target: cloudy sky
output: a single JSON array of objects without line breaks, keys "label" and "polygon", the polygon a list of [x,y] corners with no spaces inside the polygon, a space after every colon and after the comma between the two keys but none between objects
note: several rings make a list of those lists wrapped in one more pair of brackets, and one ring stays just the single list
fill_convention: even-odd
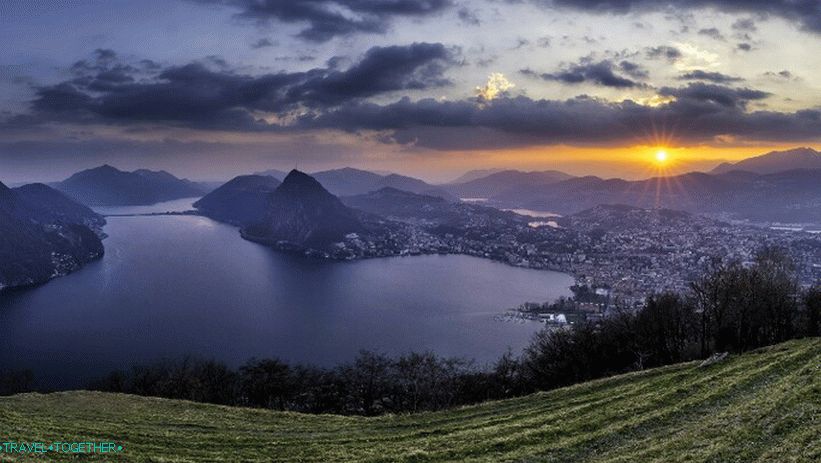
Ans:
[{"label": "cloudy sky", "polygon": [[266,168],[317,170],[347,165],[445,180],[471,168],[561,169],[575,174],[639,177],[657,174],[652,155],[661,148],[669,153],[668,171],[707,169],[719,162],[795,146],[821,146],[821,0],[182,0],[34,1],[10,0],[0,5],[0,181],[59,180],[77,169],[107,163],[123,168],[161,168],[196,179],[219,179]]}]

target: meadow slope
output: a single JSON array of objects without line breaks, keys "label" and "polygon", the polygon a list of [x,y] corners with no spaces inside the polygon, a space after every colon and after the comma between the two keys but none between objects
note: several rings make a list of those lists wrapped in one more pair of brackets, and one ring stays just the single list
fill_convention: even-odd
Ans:
[{"label": "meadow slope", "polygon": [[[415,461],[550,462],[821,462],[821,338],[790,342],[738,356],[708,367],[689,363],[629,374],[520,398],[434,413],[373,418],[308,415],[198,404],[188,402],[89,392],[29,394],[0,398],[0,441],[26,441],[113,440],[125,446],[122,454],[105,461],[152,462],[234,461],[371,462]],[[51,453],[31,460],[67,461],[66,456]],[[1,454],[0,461],[30,461]]]}]

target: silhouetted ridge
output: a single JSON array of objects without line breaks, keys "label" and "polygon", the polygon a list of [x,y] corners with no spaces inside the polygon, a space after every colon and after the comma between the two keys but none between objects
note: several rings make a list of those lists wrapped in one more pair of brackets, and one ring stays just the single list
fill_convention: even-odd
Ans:
[{"label": "silhouetted ridge", "polygon": [[448,198],[449,196],[446,192],[435,186],[415,178],[396,174],[381,174],[348,167],[344,168],[317,172],[311,175],[329,192],[338,196],[351,196],[368,193],[385,187],[389,187],[420,194],[429,194]]},{"label": "silhouetted ridge", "polygon": [[58,192],[44,185],[29,185],[12,190],[0,183],[0,289],[28,286],[45,282],[54,277],[66,274],[103,255],[103,245],[97,233],[104,222],[103,218],[82,205],[75,203]]},{"label": "silhouetted ridge", "polygon": [[195,207],[204,215],[216,220],[244,226],[260,223],[266,215],[271,195],[281,183],[275,177],[256,175],[246,175],[236,177],[194,203]]},{"label": "silhouetted ridge", "polygon": [[276,192],[280,195],[313,195],[319,198],[336,198],[329,192],[315,179],[309,175],[295,169],[289,172]]},{"label": "silhouetted ridge", "polygon": [[769,174],[799,169],[821,169],[821,153],[809,147],[802,147],[784,151],[773,151],[762,155],[749,158],[733,163],[723,163],[710,172],[714,174],[718,174],[736,171],[746,171],[761,174]]},{"label": "silhouetted ridge", "polygon": [[341,241],[348,233],[361,231],[363,227],[355,211],[347,207],[335,196],[330,193],[316,180],[303,172],[292,170],[277,189],[270,195],[270,199],[263,223],[245,228],[243,233],[247,238],[272,244],[285,244],[296,247],[322,249],[335,242]]},{"label": "silhouetted ridge", "polygon": [[132,172],[125,172],[106,164],[102,166],[78,172],[67,179],[54,185],[58,189],[74,199],[87,205],[96,206],[142,205],[182,198],[201,196],[204,192],[203,188],[195,183],[184,179],[180,179],[164,171],[152,171],[143,169]]}]

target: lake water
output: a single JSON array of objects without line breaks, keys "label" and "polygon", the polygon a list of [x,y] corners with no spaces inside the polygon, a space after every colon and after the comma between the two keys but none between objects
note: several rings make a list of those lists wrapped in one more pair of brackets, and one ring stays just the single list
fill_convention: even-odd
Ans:
[{"label": "lake water", "polygon": [[[235,366],[252,357],[279,357],[289,361],[328,366],[351,360],[361,348],[393,354],[429,350],[445,355],[474,358],[481,364],[494,360],[509,348],[518,353],[541,326],[536,322],[514,323],[497,321],[494,317],[508,308],[527,301],[547,301],[569,293],[572,277],[561,273],[521,269],[469,256],[428,256],[376,259],[353,262],[324,262],[280,253],[241,239],[236,228],[195,216],[157,216],[108,218],[105,257],[68,276],[54,280],[39,288],[0,295],[0,368],[30,368],[42,386],[80,387],[93,377],[137,363],[191,355],[217,359]],[[118,208],[116,213],[186,210],[191,200],[145,208]]]}]

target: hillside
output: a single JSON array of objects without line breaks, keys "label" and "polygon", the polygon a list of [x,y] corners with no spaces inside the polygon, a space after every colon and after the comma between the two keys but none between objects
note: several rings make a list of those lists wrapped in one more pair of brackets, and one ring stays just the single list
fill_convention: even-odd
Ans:
[{"label": "hillside", "polygon": [[271,176],[251,175],[245,175],[236,177],[208,194],[193,204],[202,214],[215,220],[222,221],[242,226],[253,224],[263,219],[271,195],[282,182]]},{"label": "hillside", "polygon": [[260,223],[253,224],[243,229],[243,237],[268,244],[286,243],[297,248],[323,248],[335,242],[342,240],[346,234],[363,230],[363,226],[356,212],[346,206],[335,196],[327,191],[320,183],[310,176],[297,170],[292,170],[279,186],[268,196],[267,203]]},{"label": "hillside", "polygon": [[347,168],[336,169],[318,172],[311,174],[326,189],[333,194],[339,196],[347,196],[358,195],[384,188],[393,188],[419,194],[425,194],[443,197],[447,199],[455,199],[442,189],[415,178],[396,174],[382,174],[346,167]]},{"label": "hillside", "polygon": [[525,172],[514,170],[504,170],[463,183],[448,185],[447,190],[455,196],[465,198],[489,198],[503,193],[508,190],[528,186],[536,187],[553,184],[574,178],[562,172],[552,170],[546,171]]},{"label": "hillside", "polygon": [[64,193],[77,201],[89,206],[146,205],[181,198],[202,196],[206,191],[203,187],[185,179],[180,179],[164,171],[157,172],[143,169],[132,172],[125,172],[108,165],[78,172],[67,179],[53,185],[58,190]]},{"label": "hillside", "polygon": [[675,176],[633,181],[618,179],[604,179],[592,176],[575,178],[547,185],[526,185],[509,189],[490,199],[497,205],[513,208],[521,208],[556,212],[565,215],[573,214],[603,204],[623,204],[643,208],[659,207],[698,213],[727,213],[737,217],[761,221],[821,222],[821,185],[818,181],[821,171],[799,169],[764,175],[737,171],[716,175],[694,172]]},{"label": "hillside", "polygon": [[811,148],[805,147],[784,151],[774,151],[758,156],[745,159],[735,163],[723,163],[710,172],[714,174],[719,174],[734,171],[744,171],[762,174],[768,174],[799,169],[821,169],[821,153]]},{"label": "hillside", "polygon": [[[789,342],[704,367],[691,363],[634,373],[521,398],[466,407],[446,412],[372,418],[307,415],[225,407],[111,394],[76,392],[43,395],[31,394],[0,398],[0,435],[20,440],[112,440],[124,446],[124,458],[136,462],[161,461],[189,462],[200,461],[339,461],[384,462],[394,461],[701,462],[813,462],[821,460],[821,339]],[[51,461],[58,460],[58,454],[47,454]]]},{"label": "hillside", "polygon": [[85,264],[102,256],[104,251],[100,236],[101,228],[105,222],[103,218],[86,207],[76,203],[48,186],[40,184],[27,185],[12,190],[0,183],[0,292],[7,288],[23,287],[44,283],[52,278],[70,273]]}]

